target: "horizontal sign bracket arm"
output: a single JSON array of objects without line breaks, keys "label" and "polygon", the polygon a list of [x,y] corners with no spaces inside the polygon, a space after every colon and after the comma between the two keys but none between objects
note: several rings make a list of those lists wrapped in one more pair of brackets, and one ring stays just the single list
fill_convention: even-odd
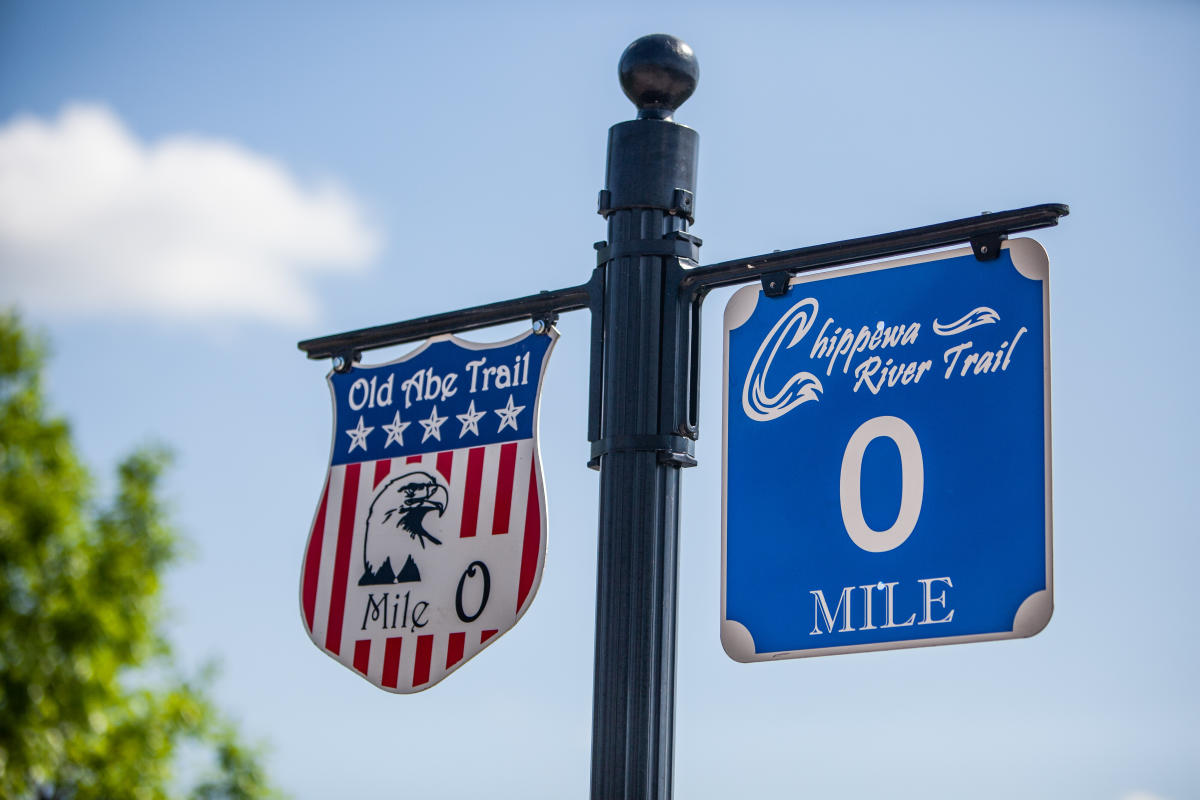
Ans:
[{"label": "horizontal sign bracket arm", "polygon": [[310,359],[341,358],[348,362],[355,360],[363,351],[423,340],[435,336],[472,330],[528,319],[541,320],[552,323],[559,313],[590,308],[593,294],[589,283],[449,312],[301,341],[297,345]]},{"label": "horizontal sign bracket arm", "polygon": [[1070,213],[1068,205],[1055,203],[975,216],[911,229],[743,258],[688,270],[680,287],[700,296],[715,288],[759,281],[765,276],[782,272],[794,274],[870,260],[892,257],[1026,231],[1055,226],[1061,217]]}]

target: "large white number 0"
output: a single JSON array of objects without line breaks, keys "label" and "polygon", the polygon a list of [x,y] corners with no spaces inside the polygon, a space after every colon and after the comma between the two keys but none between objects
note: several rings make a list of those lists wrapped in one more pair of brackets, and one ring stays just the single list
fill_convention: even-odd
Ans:
[{"label": "large white number 0", "polygon": [[[847,532],[856,545],[869,552],[884,552],[894,549],[903,543],[914,530],[920,513],[923,498],[924,480],[923,460],[919,442],[912,428],[902,419],[892,416],[879,416],[866,421],[851,436],[843,456],[840,477],[840,502],[842,518]],[[862,511],[861,480],[862,461],[867,446],[878,437],[889,437],[899,449],[902,475],[901,500],[898,516],[893,525],[885,531],[874,531],[866,522]]]}]

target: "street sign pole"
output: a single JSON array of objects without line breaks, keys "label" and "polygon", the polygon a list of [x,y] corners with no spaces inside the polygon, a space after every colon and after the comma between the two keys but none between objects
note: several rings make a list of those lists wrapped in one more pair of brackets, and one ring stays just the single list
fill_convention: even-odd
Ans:
[{"label": "street sign pole", "polygon": [[623,89],[638,108],[638,117],[610,128],[606,188],[600,192],[599,211],[607,220],[608,240],[596,244],[597,266],[584,284],[439,314],[305,340],[298,344],[310,359],[331,359],[338,374],[353,371],[365,351],[522,320],[532,320],[537,331],[554,323],[560,313],[588,308],[592,317],[588,435],[592,467],[601,470],[591,786],[594,800],[670,799],[672,792],[676,612],[681,468],[694,465],[698,407],[699,315],[704,297],[713,289],[758,281],[769,298],[786,294],[791,277],[817,270],[967,243],[980,261],[994,260],[1009,234],[1054,226],[1070,210],[1063,204],[1045,204],[853,239],[740,258],[698,267],[700,240],[686,232],[693,221],[698,134],[670,118],[696,87],[699,67],[690,47],[674,37],[653,34],[635,41],[623,54],[619,70]]},{"label": "street sign pole", "polygon": [[591,790],[594,799],[670,798],[672,781],[677,579],[681,467],[694,465],[694,429],[688,418],[691,314],[677,302],[679,255],[695,264],[699,242],[685,232],[692,218],[698,136],[695,131],[672,121],[671,114],[695,89],[699,69],[689,46],[662,35],[642,38],[628,48],[620,61],[621,86],[639,109],[638,118],[610,128],[606,188],[600,193],[599,211],[608,221],[608,241],[596,244],[603,283],[599,355],[599,388],[593,371],[592,465],[600,469],[600,496]]}]

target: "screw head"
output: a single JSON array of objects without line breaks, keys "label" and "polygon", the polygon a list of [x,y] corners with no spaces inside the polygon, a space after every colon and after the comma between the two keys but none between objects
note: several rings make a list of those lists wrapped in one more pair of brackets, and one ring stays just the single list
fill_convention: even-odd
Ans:
[{"label": "screw head", "polygon": [[670,119],[673,112],[691,96],[697,86],[699,75],[699,65],[692,48],[679,38],[665,34],[652,34],[638,39],[629,45],[621,56],[618,71],[622,89],[639,110],[638,118]]},{"label": "screw head", "polygon": [[345,358],[341,356],[334,356],[332,360],[332,366],[335,372],[342,372],[345,368]]}]

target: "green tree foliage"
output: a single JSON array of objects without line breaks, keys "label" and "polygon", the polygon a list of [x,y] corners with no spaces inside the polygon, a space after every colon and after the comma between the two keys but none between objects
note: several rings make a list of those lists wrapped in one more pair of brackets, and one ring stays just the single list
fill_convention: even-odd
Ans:
[{"label": "green tree foliage", "polygon": [[120,464],[115,497],[105,506],[94,501],[89,473],[76,456],[67,423],[48,414],[41,387],[42,348],[28,338],[15,314],[0,315],[0,797],[75,800],[168,797],[183,791],[171,774],[182,748],[208,754],[212,772],[189,795],[204,800],[255,798],[272,796],[256,753],[240,744],[236,733],[206,698],[203,682],[180,677],[161,631],[160,579],[163,572],[179,555],[180,539],[167,522],[157,491],[166,456],[162,451],[139,451]]}]

